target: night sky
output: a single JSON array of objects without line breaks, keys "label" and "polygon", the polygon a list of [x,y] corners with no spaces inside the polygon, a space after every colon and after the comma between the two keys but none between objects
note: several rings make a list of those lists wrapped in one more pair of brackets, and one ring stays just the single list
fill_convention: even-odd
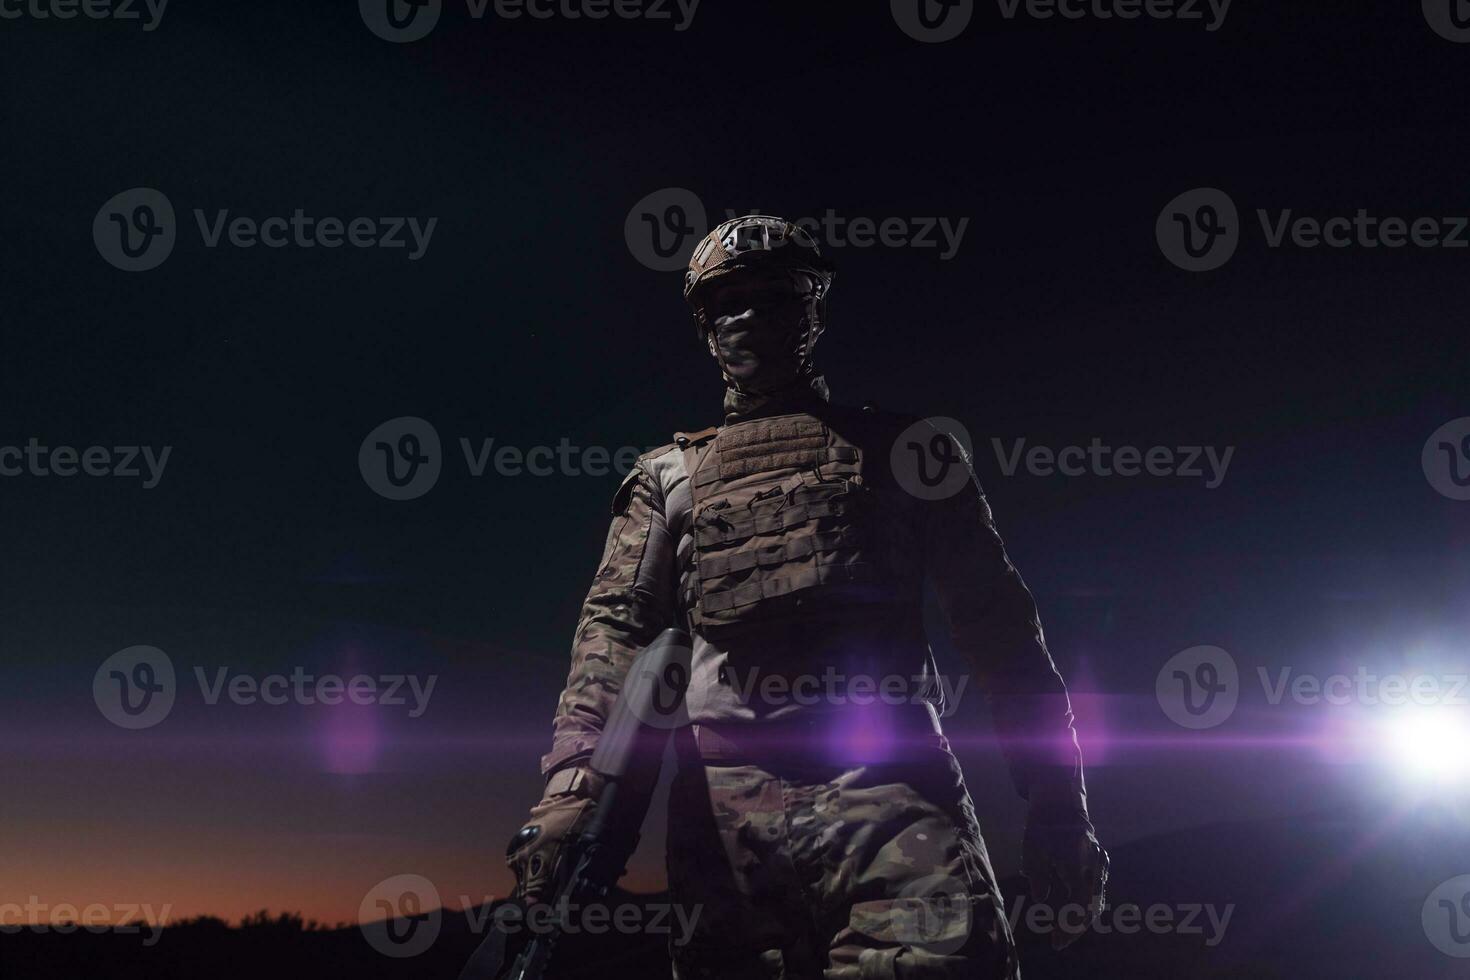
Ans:
[{"label": "night sky", "polygon": [[[502,847],[534,800],[579,606],[598,560],[618,475],[471,475],[460,446],[647,448],[719,421],[721,380],[682,307],[680,274],[646,267],[624,237],[635,203],[674,187],[694,192],[712,224],[728,211],[964,225],[956,249],[836,244],[830,327],[816,353],[837,400],[962,420],[1009,552],[1036,594],[1051,649],[1074,692],[1099,832],[1109,848],[1222,823],[1350,813],[1367,825],[1465,792],[1410,779],[1384,753],[1373,708],[1270,703],[1257,674],[1454,673],[1468,669],[1470,503],[1436,491],[1420,462],[1431,433],[1470,412],[1470,249],[1409,247],[1272,247],[1258,215],[1464,218],[1470,214],[1464,91],[1470,48],[1435,35],[1416,4],[1235,3],[1217,31],[1200,22],[1008,19],[984,2],[958,40],[923,44],[902,32],[886,5],[704,1],[686,31],[665,20],[474,19],[452,1],[427,39],[396,45],[373,35],[352,3],[171,4],[155,30],[112,21],[0,20],[0,161],[4,172],[0,447],[171,447],[161,478],[0,476],[0,738],[0,902],[138,902],[233,919],[261,907],[349,921],[373,884],[399,872],[429,876],[449,905],[508,890]],[[194,210],[205,215],[436,219],[422,256],[407,248],[207,246]],[[435,676],[422,716],[406,706],[209,704],[195,676],[292,674]],[[1223,479],[1005,473],[1012,446],[1087,446],[1094,438],[1110,446],[1234,448]],[[1024,808],[1007,781],[980,697],[949,720],[998,872],[1014,873]],[[1244,678],[1236,715],[1207,732],[1171,724],[1154,693],[1166,660],[1199,644],[1229,650]],[[156,727],[131,732],[108,721],[92,698],[93,675],[113,653],[140,644],[167,652],[180,678],[174,711]],[[1238,207],[1239,249],[1220,269],[1191,273],[1171,263],[1154,235],[1166,203],[1196,187],[1220,188]],[[127,273],[100,255],[92,225],[108,199],[137,186],[164,193],[178,216],[175,249],[157,269]],[[443,444],[439,481],[415,500],[386,500],[358,469],[365,436],[404,415],[429,421]],[[661,816],[631,869],[632,887],[662,887]]]}]

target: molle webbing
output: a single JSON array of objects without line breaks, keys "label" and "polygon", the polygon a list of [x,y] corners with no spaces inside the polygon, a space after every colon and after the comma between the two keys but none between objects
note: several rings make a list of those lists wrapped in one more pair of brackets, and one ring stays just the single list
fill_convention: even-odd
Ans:
[{"label": "molle webbing", "polygon": [[786,469],[803,469],[830,462],[856,463],[860,455],[854,446],[831,446],[827,425],[812,417],[783,417],[778,419],[760,420],[732,425],[721,431],[692,477],[693,485],[698,488],[766,471]]},{"label": "molle webbing", "polygon": [[685,600],[693,623],[708,626],[751,622],[791,614],[798,593],[860,603],[894,601],[895,591],[876,548],[874,500],[862,477],[862,451],[820,419],[805,413],[751,420],[727,425],[713,440],[686,456],[691,463],[693,566],[686,582]]},{"label": "molle webbing", "polygon": [[823,564],[795,570],[783,569],[733,588],[710,592],[703,595],[702,608],[706,614],[730,612],[744,607],[757,605],[761,600],[777,598],[820,585],[863,582],[871,580],[872,566],[866,563]]},{"label": "molle webbing", "polygon": [[861,537],[854,528],[842,528],[834,531],[817,533],[785,542],[720,556],[700,558],[699,567],[702,576],[711,578],[756,567],[773,568],[794,560],[812,555],[837,551],[843,545],[857,547]]}]

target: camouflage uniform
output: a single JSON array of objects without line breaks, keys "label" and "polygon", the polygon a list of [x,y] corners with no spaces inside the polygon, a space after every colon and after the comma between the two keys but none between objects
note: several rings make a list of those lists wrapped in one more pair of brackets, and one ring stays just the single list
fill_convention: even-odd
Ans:
[{"label": "camouflage uniform", "polygon": [[903,764],[830,769],[780,765],[682,765],[671,794],[668,857],[670,887],[677,901],[702,910],[691,942],[670,948],[678,979],[824,977],[830,980],[867,980],[871,978],[1008,977],[1014,975],[1013,949],[1000,898],[957,763],[941,739],[924,756],[914,752]]},{"label": "camouflage uniform", "polygon": [[[692,941],[670,949],[679,978],[1003,978],[1017,975],[1013,941],[960,769],[940,729],[930,684],[936,674],[921,621],[925,581],[931,582],[955,643],[989,701],[1017,788],[1023,796],[1044,797],[1086,821],[1085,792],[1066,690],[1046,648],[1033,599],[1006,554],[979,484],[933,502],[905,492],[890,466],[890,450],[914,420],[830,405],[825,384],[814,373],[776,398],[727,393],[725,426],[684,437],[641,457],[614,497],[612,525],[577,628],[569,677],[554,719],[554,745],[542,761],[550,797],[566,789],[591,753],[632,659],[665,627],[685,626],[694,640],[689,726],[675,735],[680,766],[670,801],[668,867],[674,901],[702,909]],[[764,697],[738,681],[755,676],[791,681],[830,670],[843,678],[917,677],[915,696],[902,703],[860,706],[840,696],[822,704]]]}]

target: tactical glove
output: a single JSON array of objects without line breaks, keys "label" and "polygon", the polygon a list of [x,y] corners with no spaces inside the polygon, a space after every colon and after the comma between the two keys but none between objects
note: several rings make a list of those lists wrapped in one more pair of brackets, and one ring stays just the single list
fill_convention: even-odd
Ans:
[{"label": "tactical glove", "polygon": [[529,906],[550,897],[560,876],[570,870],[563,867],[568,852],[591,820],[604,783],[603,778],[588,768],[573,766],[554,772],[548,780],[544,797],[531,811],[527,823],[512,838],[507,848],[507,865],[516,876],[517,884],[512,898]]}]

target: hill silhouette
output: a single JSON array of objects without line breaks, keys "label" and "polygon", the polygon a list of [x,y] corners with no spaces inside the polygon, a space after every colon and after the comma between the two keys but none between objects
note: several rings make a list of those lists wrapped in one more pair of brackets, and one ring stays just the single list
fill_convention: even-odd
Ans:
[{"label": "hill silhouette", "polygon": [[[1304,978],[1423,980],[1466,976],[1466,960],[1449,957],[1431,945],[1420,919],[1426,897],[1441,881],[1470,871],[1470,834],[1462,824],[1421,815],[1371,827],[1362,822],[1322,817],[1218,825],[1165,835],[1116,847],[1109,910],[1102,924],[1061,954],[1051,951],[1047,928],[1032,928],[1020,878],[1001,883],[1016,929],[1026,980],[1089,978],[1144,980],[1298,980]],[[493,906],[460,912],[445,909],[424,918],[418,928],[436,928],[432,942],[414,956],[396,956],[380,951],[413,931],[404,921],[356,926],[325,926],[288,914],[256,914],[235,927],[208,917],[170,925],[150,948],[140,935],[22,932],[0,936],[0,976],[22,980],[134,980],[228,980],[267,977],[277,980],[432,978],[452,980],[479,942]],[[655,980],[668,975],[665,935],[605,933],[567,937],[550,972],[557,980]],[[666,903],[667,896],[620,893],[612,902]],[[1130,929],[1125,907],[1137,907],[1136,928]]]}]

